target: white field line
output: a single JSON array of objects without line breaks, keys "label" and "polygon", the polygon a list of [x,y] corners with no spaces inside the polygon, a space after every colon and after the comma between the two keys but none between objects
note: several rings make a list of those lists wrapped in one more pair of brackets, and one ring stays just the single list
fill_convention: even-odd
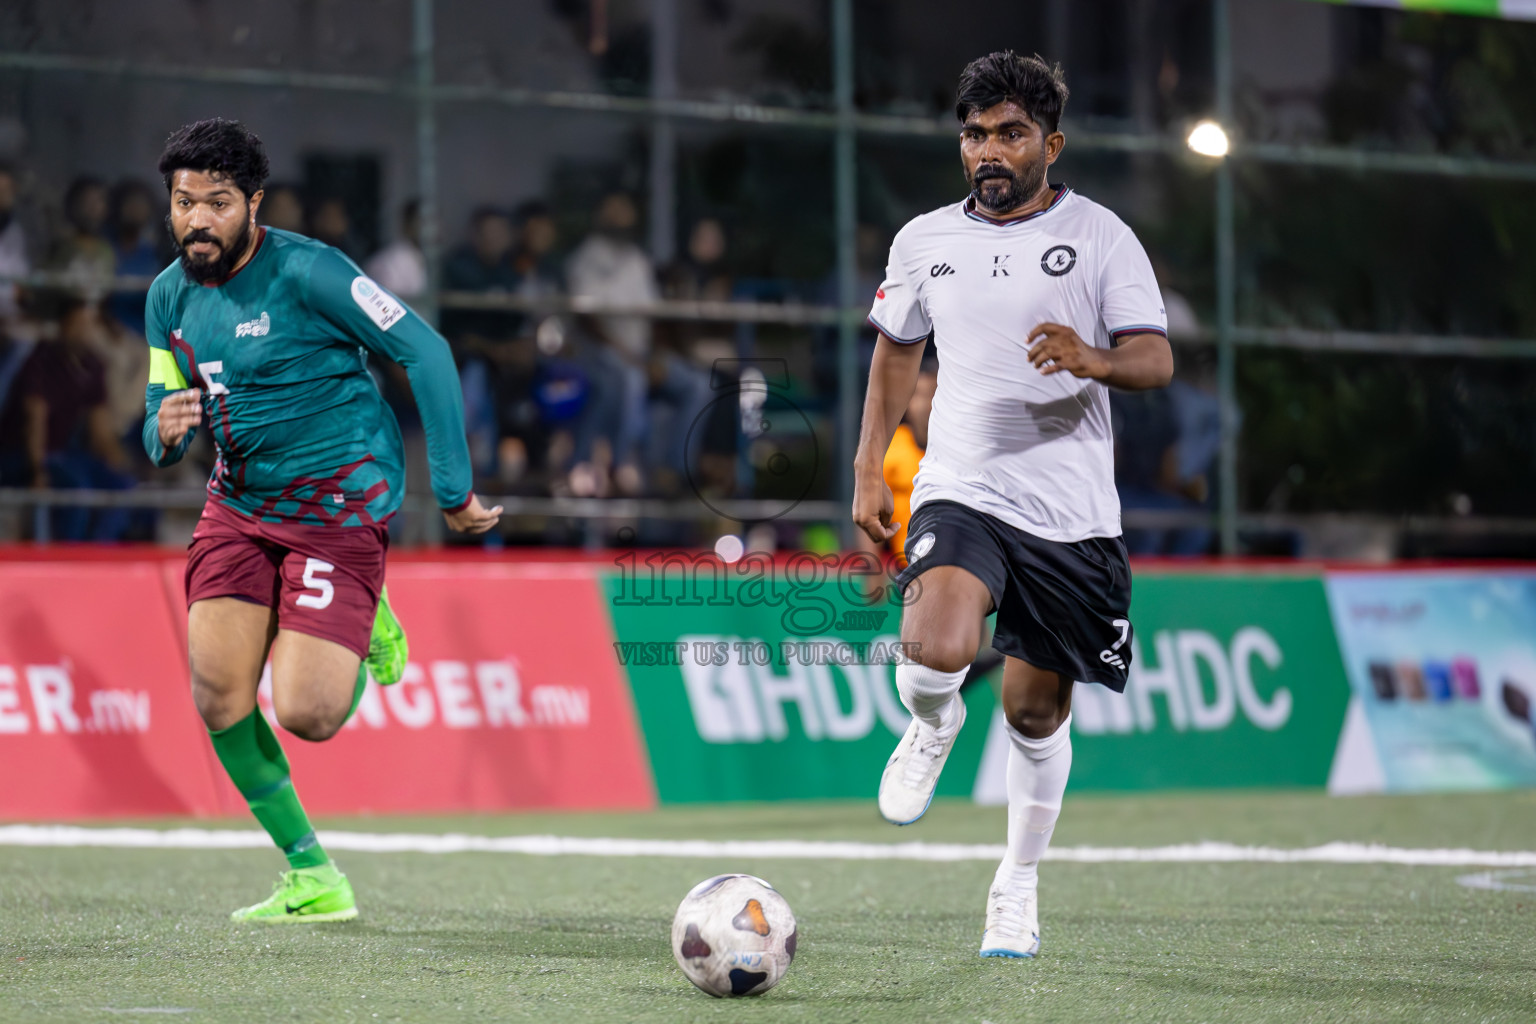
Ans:
[{"label": "white field line", "polygon": [[[880,843],[789,840],[672,840],[564,837],[548,835],[491,837],[463,834],[384,833],[321,831],[320,841],[329,850],[372,853],[408,852],[438,854],[477,852],[561,856],[939,861],[998,861],[1004,852],[1002,844]],[[1084,863],[1126,862],[1395,864],[1409,866],[1536,868],[1536,852],[1479,851],[1468,849],[1420,849],[1356,843],[1336,842],[1310,848],[1284,849],[1213,842],[1156,847],[1058,847],[1047,850],[1048,860]],[[20,824],[0,827],[0,846],[141,848],[146,849],[263,849],[271,846],[268,836],[256,830],[109,828]]]}]

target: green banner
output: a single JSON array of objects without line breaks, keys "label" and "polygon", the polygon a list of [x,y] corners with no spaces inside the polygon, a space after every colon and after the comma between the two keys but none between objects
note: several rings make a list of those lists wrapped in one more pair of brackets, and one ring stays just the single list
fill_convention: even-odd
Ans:
[{"label": "green banner", "polygon": [[1083,789],[1130,789],[1262,786],[1322,786],[1327,782],[1350,694],[1333,627],[1323,581],[1317,577],[1142,574],[1135,576],[1131,614],[1135,630],[1132,671],[1125,695],[1080,683],[1074,698],[1073,787]]},{"label": "green banner", "polygon": [[1536,4],[1528,0],[1324,0],[1329,3],[1392,8],[1519,20],[1536,20]]},{"label": "green banner", "polygon": [[[868,797],[872,808],[881,771],[910,719],[894,689],[894,660],[899,657],[899,611],[887,603],[875,608],[856,599],[845,575],[808,559],[799,569],[774,567],[764,575],[698,578],[682,572],[653,576],[647,564],[632,562],[604,580],[616,636],[615,653],[628,675],[662,803]],[[966,691],[969,725],[959,740],[937,790],[940,795],[970,796],[995,699],[989,686],[982,682]]]},{"label": "green banner", "polygon": [[[909,719],[894,690],[894,662],[905,655],[898,642],[900,609],[891,603],[869,607],[835,571],[818,576],[808,555],[813,570],[797,585],[794,570],[775,570],[768,579],[713,570],[690,576],[631,563],[603,580],[616,634],[615,655],[628,674],[662,802],[874,797],[881,770]],[[1093,684],[1078,684],[1074,698],[1072,787],[1105,790],[1264,786],[1320,787],[1327,783],[1350,695],[1321,577],[1290,574],[1141,573],[1135,577],[1131,615],[1135,628],[1130,682],[1123,696]],[[1001,802],[1008,743],[992,689],[983,683],[966,691],[969,722],[940,781],[939,793]]]}]

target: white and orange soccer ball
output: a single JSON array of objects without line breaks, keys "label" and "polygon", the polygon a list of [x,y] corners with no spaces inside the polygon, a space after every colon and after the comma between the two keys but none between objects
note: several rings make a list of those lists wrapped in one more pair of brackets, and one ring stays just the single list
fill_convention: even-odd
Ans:
[{"label": "white and orange soccer ball", "polygon": [[726,874],[707,879],[693,888],[682,901],[675,916],[671,936],[674,955],[685,975],[701,990],[715,997],[757,995],[767,991],[780,981],[788,969],[796,951],[797,929],[795,918],[785,899],[764,880],[747,874]]}]

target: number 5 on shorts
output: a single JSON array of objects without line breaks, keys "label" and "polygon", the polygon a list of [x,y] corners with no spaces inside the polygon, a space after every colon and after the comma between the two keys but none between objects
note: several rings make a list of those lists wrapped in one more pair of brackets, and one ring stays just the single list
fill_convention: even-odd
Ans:
[{"label": "number 5 on shorts", "polygon": [[315,590],[319,593],[304,593],[295,598],[295,605],[320,610],[328,607],[334,598],[334,587],[331,581],[321,578],[319,574],[333,572],[336,566],[311,556],[306,563],[303,580],[306,590]]}]

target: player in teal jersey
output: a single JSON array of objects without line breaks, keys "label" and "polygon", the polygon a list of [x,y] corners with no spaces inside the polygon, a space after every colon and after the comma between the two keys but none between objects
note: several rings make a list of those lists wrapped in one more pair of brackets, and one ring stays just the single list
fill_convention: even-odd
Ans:
[{"label": "player in teal jersey", "polygon": [[256,226],[268,165],[260,139],[237,123],[214,118],[185,126],[170,137],[159,164],[172,202],[168,224],[182,255],[156,279],[148,295],[146,333],[152,350],[143,445],[158,466],[179,460],[205,418],[218,452],[207,503],[189,549],[186,577],[189,655],[194,699],[228,775],[291,865],[269,899],[231,915],[242,921],[307,922],[350,919],[357,914],[351,886],[320,846],[290,781],[288,761],[256,701],[262,667],[271,657],[273,706],[284,729],[313,742],[334,736],[356,707],[370,670],[382,684],[397,680],[405,665],[405,637],[383,594],[386,519],[399,508],[404,490],[404,456],[399,428],[365,367],[367,350],[389,358],[406,368],[425,429],[433,490],[451,529],[479,534],[496,525],[501,508],[485,509],[473,494],[457,371],[445,340],[336,249],[292,233]]}]

